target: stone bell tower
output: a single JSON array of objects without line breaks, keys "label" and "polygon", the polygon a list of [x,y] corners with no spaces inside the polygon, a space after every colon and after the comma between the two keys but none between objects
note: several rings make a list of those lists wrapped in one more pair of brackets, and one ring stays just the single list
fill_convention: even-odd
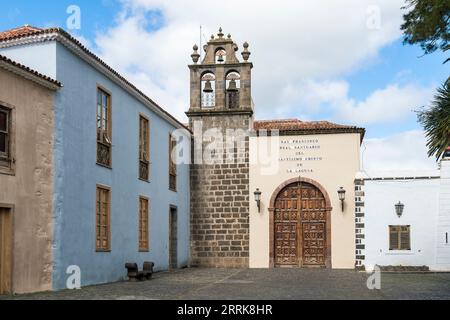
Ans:
[{"label": "stone bell tower", "polygon": [[216,36],[212,35],[210,40],[203,48],[205,55],[203,60],[199,64],[200,55],[196,44],[192,56],[193,64],[189,65],[190,73],[190,107],[188,113],[190,127],[194,133],[194,138],[192,151],[193,161],[191,168],[191,265],[209,267],[248,267],[249,247],[249,146],[248,133],[252,124],[253,112],[251,93],[251,72],[253,65],[248,61],[250,54],[247,43],[243,44],[242,62],[236,57],[238,47],[229,34],[225,38],[221,28]]}]

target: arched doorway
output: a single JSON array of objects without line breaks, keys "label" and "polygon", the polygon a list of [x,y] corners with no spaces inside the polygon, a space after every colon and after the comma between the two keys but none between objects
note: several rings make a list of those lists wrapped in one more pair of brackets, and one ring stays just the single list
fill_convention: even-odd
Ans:
[{"label": "arched doorway", "polygon": [[331,267],[331,208],[329,198],[324,188],[313,180],[302,178],[296,178],[285,182],[275,190],[270,203],[270,239],[271,243],[270,262],[271,267]]}]

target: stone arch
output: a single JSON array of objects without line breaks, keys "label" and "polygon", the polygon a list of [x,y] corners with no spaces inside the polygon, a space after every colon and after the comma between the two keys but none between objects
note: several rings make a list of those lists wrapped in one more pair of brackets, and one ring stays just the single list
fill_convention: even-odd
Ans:
[{"label": "stone arch", "polygon": [[275,203],[277,198],[280,194],[286,187],[296,183],[300,183],[301,182],[309,184],[315,187],[323,194],[325,201],[325,209],[327,218],[326,231],[326,258],[325,265],[327,268],[331,268],[331,212],[332,210],[331,201],[327,191],[320,183],[314,180],[307,178],[300,177],[296,177],[288,180],[284,182],[277,187],[272,194],[270,201],[269,209],[269,267],[274,269],[275,265],[275,254],[274,249],[275,244],[274,239],[274,223]]},{"label": "stone arch", "polygon": [[[216,84],[216,77],[213,71],[207,70],[201,74],[200,81],[201,106],[202,108],[205,107],[213,107],[215,106]],[[207,84],[210,88],[211,92],[205,92],[205,88]]]}]

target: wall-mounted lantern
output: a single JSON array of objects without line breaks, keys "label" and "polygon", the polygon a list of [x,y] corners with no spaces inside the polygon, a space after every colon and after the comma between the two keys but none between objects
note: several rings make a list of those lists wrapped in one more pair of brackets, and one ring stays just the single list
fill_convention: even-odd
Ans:
[{"label": "wall-mounted lantern", "polygon": [[344,203],[345,199],[346,191],[343,187],[340,187],[339,191],[338,189],[338,195],[339,199],[341,202],[341,207],[343,213],[344,211]]},{"label": "wall-mounted lantern", "polygon": [[257,204],[258,209],[258,213],[260,213],[261,203],[261,196],[262,192],[261,192],[258,187],[254,193],[255,199],[255,200]]},{"label": "wall-mounted lantern", "polygon": [[395,210],[398,217],[401,218],[402,215],[404,210],[405,205],[399,201],[396,205],[395,203]]}]

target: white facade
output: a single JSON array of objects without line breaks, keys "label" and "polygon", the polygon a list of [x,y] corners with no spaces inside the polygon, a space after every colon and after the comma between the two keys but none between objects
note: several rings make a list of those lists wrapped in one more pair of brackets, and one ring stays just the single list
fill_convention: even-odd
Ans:
[{"label": "white facade", "polygon": [[[373,270],[374,265],[385,266],[409,266],[414,267],[427,266],[432,270],[450,270],[450,248],[445,235],[449,228],[450,223],[450,178],[441,179],[439,170],[432,172],[402,172],[378,174],[366,174],[362,175],[364,182],[364,218],[365,258],[363,263],[368,271]],[[389,250],[389,226],[410,226],[410,234],[411,246],[410,250]],[[398,217],[395,210],[395,204],[401,201],[404,205],[404,210],[402,216]],[[450,172],[450,162],[446,161],[448,165]]]},{"label": "white facade", "polygon": [[436,238],[436,269],[441,270],[450,270],[450,159],[448,158],[441,161],[441,175],[440,184],[439,207],[438,224]]}]

